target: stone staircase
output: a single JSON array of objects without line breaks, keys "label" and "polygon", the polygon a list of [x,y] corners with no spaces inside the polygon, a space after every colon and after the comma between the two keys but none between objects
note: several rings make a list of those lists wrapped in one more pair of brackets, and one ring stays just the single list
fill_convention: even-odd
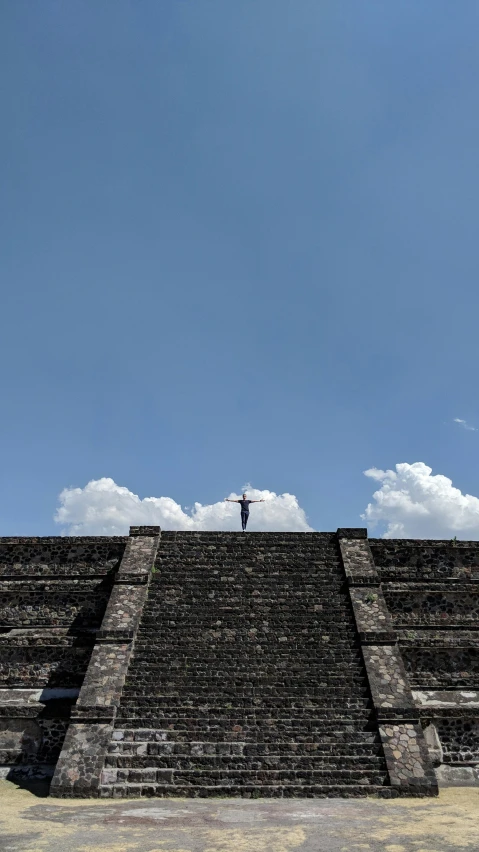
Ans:
[{"label": "stone staircase", "polygon": [[103,770],[100,796],[200,796],[219,795],[268,796],[358,796],[380,792],[390,781],[374,715],[335,534],[324,533],[184,533],[164,532]]}]

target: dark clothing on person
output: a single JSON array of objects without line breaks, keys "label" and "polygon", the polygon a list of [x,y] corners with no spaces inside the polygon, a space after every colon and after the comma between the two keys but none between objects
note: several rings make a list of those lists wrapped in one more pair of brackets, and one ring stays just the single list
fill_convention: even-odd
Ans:
[{"label": "dark clothing on person", "polygon": [[243,511],[242,509],[241,514],[241,520],[243,532],[246,528],[247,523],[249,516],[249,511]]},{"label": "dark clothing on person", "polygon": [[241,507],[241,513],[249,514],[249,504],[254,501],[249,500],[239,500],[238,502],[240,503]]}]

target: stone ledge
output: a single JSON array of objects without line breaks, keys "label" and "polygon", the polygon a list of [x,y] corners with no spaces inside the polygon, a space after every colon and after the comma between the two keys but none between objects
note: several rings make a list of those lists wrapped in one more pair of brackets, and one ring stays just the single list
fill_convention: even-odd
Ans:
[{"label": "stone ledge", "polygon": [[358,631],[361,643],[368,645],[388,645],[395,644],[397,640],[397,636],[394,631],[378,630],[376,631],[372,630],[370,631]]},{"label": "stone ledge", "polygon": [[456,765],[444,764],[436,768],[435,772],[439,787],[479,787],[479,767],[472,765]]},{"label": "stone ledge", "polygon": [[20,719],[35,718],[38,716],[40,710],[43,709],[43,705],[28,703],[30,704],[22,703],[15,704],[14,702],[0,705],[0,719],[12,719],[16,718]]},{"label": "stone ledge", "polygon": [[129,536],[150,536],[155,537],[160,535],[161,530],[160,526],[130,526]]},{"label": "stone ledge", "polygon": [[448,707],[434,706],[430,705],[428,706],[417,706],[416,710],[418,715],[421,720],[436,718],[442,718],[459,719],[470,718],[479,719],[479,707],[464,706]]},{"label": "stone ledge", "polygon": [[345,538],[339,538],[339,546],[343,565],[348,585],[352,586],[371,585],[380,586],[380,578],[375,566],[369,544],[366,538]]},{"label": "stone ledge", "polygon": [[339,539],[368,539],[367,528],[338,528],[336,534]]},{"label": "stone ledge", "polygon": [[96,642],[104,643],[117,642],[121,643],[130,642],[133,640],[135,631],[132,629],[116,629],[111,628],[107,629],[100,629],[97,634]]},{"label": "stone ledge", "polygon": [[117,708],[111,705],[76,705],[72,710],[71,721],[75,723],[104,722],[112,721],[115,717]]},{"label": "stone ledge", "polygon": [[398,594],[423,595],[427,596],[431,594],[445,593],[453,595],[463,595],[468,592],[476,597],[479,593],[479,585],[475,582],[470,582],[469,578],[463,579],[452,578],[444,581],[427,581],[422,582],[415,580],[393,581],[383,580],[382,583],[385,593],[393,595]]},{"label": "stone ledge", "polygon": [[350,589],[350,595],[357,627],[361,641],[368,641],[375,635],[382,638],[383,642],[390,638],[392,642],[396,642],[396,632],[380,586],[376,592],[355,587]]},{"label": "stone ledge", "polygon": [[152,527],[132,527],[102,622],[80,692],[79,702],[73,710],[70,724],[57,765],[50,794],[58,796],[95,796],[111,736],[136,632],[148,591],[148,586],[160,539],[160,528]]},{"label": "stone ledge", "polygon": [[440,690],[436,689],[431,690],[423,689],[425,690],[413,689],[413,698],[417,707],[436,708],[461,708],[464,712],[474,708],[479,715],[479,691],[471,689]]},{"label": "stone ledge", "polygon": [[142,585],[147,584],[151,569],[147,571],[128,572],[126,571],[116,575],[114,582],[115,586],[122,585]]},{"label": "stone ledge", "polygon": [[374,705],[377,713],[384,712],[395,717],[396,713],[416,716],[415,705],[398,645],[385,645],[381,646],[365,645],[363,649],[363,655]]},{"label": "stone ledge", "polygon": [[346,574],[347,583],[349,587],[362,587],[366,586],[379,588],[379,584],[377,578],[374,574],[370,573],[362,573],[356,572],[352,576],[347,569]]},{"label": "stone ledge", "polygon": [[404,788],[412,791],[417,790],[430,795],[437,795],[438,791],[436,779],[421,726],[418,722],[401,720],[388,722],[382,722],[378,725],[392,787],[398,789]]},{"label": "stone ledge", "polygon": [[389,707],[380,707],[375,710],[375,716],[378,722],[382,724],[386,724],[389,722],[396,724],[419,724],[420,714],[418,708],[412,708],[406,705],[405,706]]},{"label": "stone ledge", "polygon": [[479,647],[479,631],[473,629],[452,627],[442,628],[435,626],[430,628],[411,626],[397,629],[398,639],[402,647],[425,648],[442,648],[446,649],[471,648]]}]

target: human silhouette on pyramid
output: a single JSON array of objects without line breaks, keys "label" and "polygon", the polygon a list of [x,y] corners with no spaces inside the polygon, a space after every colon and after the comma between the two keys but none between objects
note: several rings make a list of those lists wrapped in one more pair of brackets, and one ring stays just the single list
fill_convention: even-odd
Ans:
[{"label": "human silhouette on pyramid", "polygon": [[246,529],[246,528],[249,517],[249,505],[253,503],[261,502],[265,502],[264,499],[258,500],[248,500],[246,492],[242,495],[242,499],[232,500],[228,498],[224,498],[226,502],[230,502],[239,503],[241,506],[241,519],[243,533]]}]

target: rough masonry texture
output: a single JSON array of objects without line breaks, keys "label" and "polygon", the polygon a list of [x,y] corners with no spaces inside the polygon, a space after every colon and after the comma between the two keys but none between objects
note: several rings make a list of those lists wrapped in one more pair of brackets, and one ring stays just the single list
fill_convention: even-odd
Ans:
[{"label": "rough masonry texture", "polygon": [[479,543],[368,539],[366,529],[340,529],[335,533],[263,533],[163,532],[153,526],[131,528],[129,537],[0,538],[0,773],[12,779],[51,778],[50,795],[65,797],[190,796],[290,796],[435,795],[440,784],[479,784]]}]

